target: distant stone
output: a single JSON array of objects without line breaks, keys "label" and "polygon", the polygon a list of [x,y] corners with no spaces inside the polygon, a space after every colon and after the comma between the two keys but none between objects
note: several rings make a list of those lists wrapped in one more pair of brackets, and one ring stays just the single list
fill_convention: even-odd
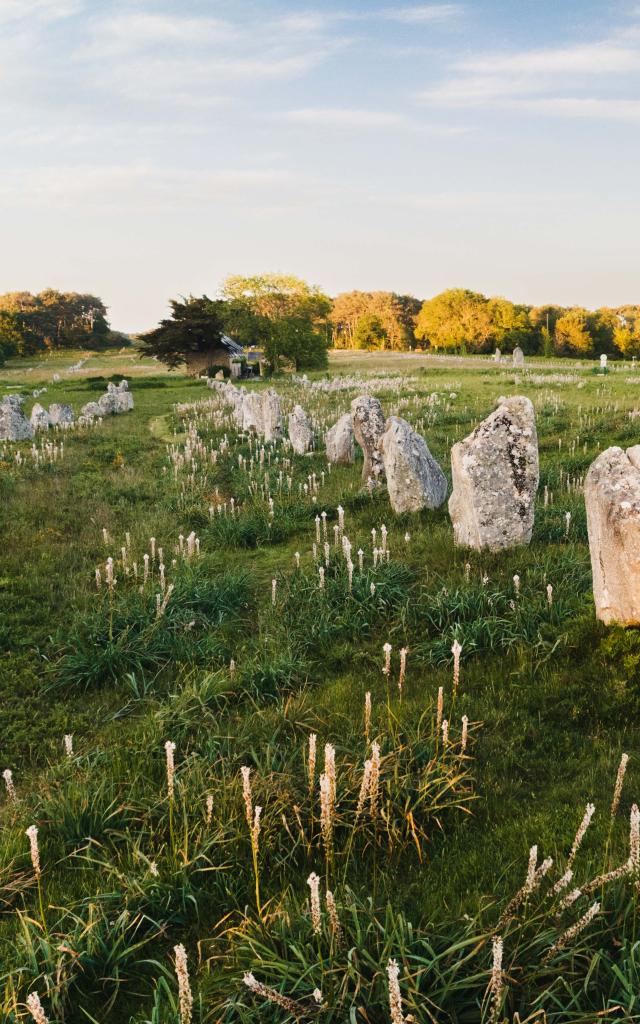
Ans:
[{"label": "distant stone", "polygon": [[379,444],[382,455],[391,506],[396,513],[416,512],[422,509],[439,507],[445,500],[448,487],[446,478],[440,467],[431,454],[424,438],[412,429],[407,421],[399,417],[392,416],[386,421],[385,430]]},{"label": "distant stone", "polygon": [[21,408],[22,400],[20,396],[6,396],[0,403],[0,440],[19,441],[32,439],[34,432],[34,428],[24,415]]},{"label": "distant stone", "polygon": [[32,408],[30,416],[30,422],[33,428],[34,432],[48,430],[51,424],[51,420],[49,414],[46,410],[40,403],[36,402]]},{"label": "distant stone", "polygon": [[499,363],[501,360],[501,350],[497,347],[495,351],[493,357],[495,362]]},{"label": "distant stone", "polygon": [[264,430],[263,419],[263,410],[262,395],[256,391],[245,394],[243,405],[243,421],[242,426],[244,431],[253,431],[258,434],[262,435]]},{"label": "distant stone", "polygon": [[326,455],[329,463],[353,463],[355,455],[354,434],[351,413],[345,413],[326,434]]},{"label": "distant stone", "polygon": [[453,484],[449,505],[456,545],[480,549],[499,550],[529,543],[532,535],[535,499],[539,480],[538,448],[534,408],[527,397],[513,397],[507,399],[466,438],[453,446],[451,457]]},{"label": "distant stone", "polygon": [[117,404],[118,406],[117,412],[124,412],[131,411],[134,407],[134,400],[132,395],[128,388],[128,383],[126,380],[122,380],[116,389]]},{"label": "distant stone", "polygon": [[293,412],[289,415],[288,420],[289,436],[294,452],[300,455],[307,453],[310,449],[313,441],[313,429],[308,416],[304,409],[299,405],[295,405]]},{"label": "distant stone", "polygon": [[109,384],[106,393],[100,396],[98,403],[101,416],[112,415],[116,415],[120,411],[118,395],[113,384]]},{"label": "distant stone", "polygon": [[525,359],[523,351],[518,345],[513,351],[512,358],[512,362],[514,367],[523,367],[525,364]]},{"label": "distant stone", "polygon": [[615,622],[625,625],[640,625],[640,446],[634,446],[624,451],[618,447],[610,447],[600,454],[592,464],[587,474],[584,487],[593,582],[593,592],[597,618],[607,624]]},{"label": "distant stone", "polygon": [[600,357],[600,367],[602,371],[607,371],[607,367],[608,359],[607,354],[601,354]]},{"label": "distant stone", "polygon": [[52,403],[49,408],[48,412],[50,420],[51,426],[66,426],[74,423],[74,415],[72,407],[68,404],[56,403]]},{"label": "distant stone", "polygon": [[86,422],[103,415],[100,405],[96,402],[89,402],[82,407],[80,411],[80,420]]},{"label": "distant stone", "polygon": [[378,446],[385,429],[385,419],[381,404],[376,398],[366,395],[362,395],[353,400],[351,407],[352,421],[355,438],[362,449],[364,454],[364,463],[362,475],[363,482],[367,483],[371,479],[377,482],[384,472],[382,456]]},{"label": "distant stone", "polygon": [[263,437],[267,441],[272,441],[281,437],[283,421],[279,394],[271,388],[263,393],[262,402]]}]

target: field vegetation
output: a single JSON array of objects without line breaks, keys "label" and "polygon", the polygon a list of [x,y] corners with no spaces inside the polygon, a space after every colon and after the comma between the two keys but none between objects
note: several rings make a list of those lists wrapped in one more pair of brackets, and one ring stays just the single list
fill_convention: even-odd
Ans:
[{"label": "field vegetation", "polygon": [[[57,450],[0,442],[0,892],[0,1020],[58,1024],[245,1024],[319,1021],[323,1024],[640,1021],[640,768],[640,640],[636,631],[602,627],[594,617],[582,484],[588,465],[607,445],[637,442],[640,380],[627,362],[600,374],[591,363],[531,361],[523,372],[482,358],[332,354],[329,373],[273,380],[287,412],[298,402],[312,415],[317,450],[297,457],[285,441],[266,444],[239,432],[220,395],[132,350],[10,359],[1,372],[1,393],[31,392],[44,384],[47,400],[82,405],[124,374],[135,400],[135,411],[47,439]],[[361,489],[361,464],[328,467],[322,435],[365,389],[420,431],[448,475],[450,448],[492,410],[499,395],[525,394],[536,406],[541,475],[533,539],[529,548],[489,556],[455,548],[447,508],[396,518],[385,494]],[[355,569],[347,570],[346,538]]]}]

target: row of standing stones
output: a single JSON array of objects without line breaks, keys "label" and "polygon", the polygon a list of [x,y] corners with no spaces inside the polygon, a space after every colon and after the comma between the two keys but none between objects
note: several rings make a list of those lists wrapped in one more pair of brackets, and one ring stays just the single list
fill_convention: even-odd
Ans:
[{"label": "row of standing stones", "polygon": [[[35,402],[28,420],[22,411],[23,397],[18,395],[9,395],[0,400],[0,440],[19,441],[32,439],[37,432],[45,431],[53,427],[68,428],[76,422],[72,407],[68,404],[52,403],[47,411],[41,403]],[[115,415],[132,410],[135,402],[125,379],[117,385],[109,382],[106,392],[95,402],[89,402],[82,407],[77,422],[81,426],[108,415]]]},{"label": "row of standing stones", "polygon": [[[538,445],[534,407],[528,397],[516,396],[501,401],[500,405],[451,451],[452,489],[448,505],[456,545],[479,550],[498,551],[529,544],[532,535],[539,478]],[[596,615],[604,622],[640,626],[640,444],[625,451],[615,446],[602,452],[591,465],[585,481],[585,497]],[[398,514],[440,507],[447,497],[447,480],[424,440],[403,418],[392,416],[386,419],[379,400],[365,394],[353,399],[350,412],[343,415],[326,434],[326,457],[331,464],[354,462],[356,441],[364,453],[363,482],[372,489],[386,480],[391,507]],[[243,431],[253,431],[270,441],[282,436],[283,424],[279,395],[272,388],[261,394],[214,382],[234,408],[235,421]],[[304,454],[311,450],[314,437],[312,423],[303,408],[297,404],[288,418],[289,438],[294,452]]]}]

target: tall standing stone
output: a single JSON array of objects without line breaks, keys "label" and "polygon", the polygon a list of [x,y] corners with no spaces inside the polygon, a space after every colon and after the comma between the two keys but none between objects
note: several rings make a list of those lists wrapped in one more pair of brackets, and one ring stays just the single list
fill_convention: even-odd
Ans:
[{"label": "tall standing stone", "polygon": [[262,407],[263,433],[265,441],[272,441],[280,438],[282,434],[282,426],[283,420],[279,395],[274,389],[270,388],[262,395]]},{"label": "tall standing stone", "polygon": [[585,479],[585,500],[593,582],[593,591],[597,618],[606,623],[616,622],[626,625],[640,625],[640,446],[635,446],[624,451],[618,447],[610,447],[600,454],[592,464]]},{"label": "tall standing stone", "polygon": [[74,414],[71,406],[63,403],[52,403],[49,407],[48,413],[50,420],[52,426],[66,426],[71,425],[74,421]]},{"label": "tall standing stone", "polygon": [[122,380],[116,389],[117,406],[120,413],[129,411],[134,408],[134,400],[132,395],[128,388],[128,383],[126,380]]},{"label": "tall standing stone", "polygon": [[512,363],[514,367],[524,367],[525,363],[525,359],[523,351],[518,345],[513,351],[512,358]]},{"label": "tall standing stone", "polygon": [[453,486],[449,507],[456,545],[497,550],[530,543],[534,521],[535,500],[539,479],[538,450],[534,408],[527,397],[514,397],[506,400],[467,437],[453,447],[451,455]]},{"label": "tall standing stone", "polygon": [[364,463],[362,475],[363,482],[367,483],[371,479],[376,483],[383,474],[384,470],[382,455],[379,449],[379,443],[385,428],[385,419],[381,404],[376,398],[366,395],[362,395],[353,400],[351,407],[352,422],[355,438],[362,449],[364,454]]},{"label": "tall standing stone", "polygon": [[36,402],[32,408],[30,416],[30,422],[35,432],[48,430],[51,424],[49,413],[46,410],[40,403]]},{"label": "tall standing stone", "polygon": [[439,465],[431,454],[424,438],[412,429],[407,421],[399,417],[391,416],[386,422],[386,428],[379,445],[382,456],[391,506],[396,513],[415,512],[425,508],[436,508],[444,502],[447,492],[447,480]]},{"label": "tall standing stone", "polygon": [[354,434],[351,413],[345,413],[326,434],[326,453],[328,462],[333,464],[342,463],[354,463]]},{"label": "tall standing stone", "polygon": [[300,405],[296,404],[293,411],[288,418],[289,437],[295,453],[301,455],[306,453],[310,450],[313,440],[313,429],[307,413]]},{"label": "tall standing stone", "polygon": [[243,421],[242,426],[244,431],[253,431],[261,436],[264,430],[263,419],[263,410],[262,395],[256,391],[245,394],[244,400],[242,408],[243,416]]}]

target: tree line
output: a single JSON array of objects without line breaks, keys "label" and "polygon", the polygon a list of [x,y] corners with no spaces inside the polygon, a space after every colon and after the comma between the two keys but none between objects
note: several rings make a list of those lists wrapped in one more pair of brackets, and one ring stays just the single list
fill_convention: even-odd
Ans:
[{"label": "tree line", "polygon": [[[319,288],[292,275],[267,274],[250,276],[232,275],[223,284],[218,299],[205,296],[171,300],[171,316],[140,338],[143,353],[156,355],[170,366],[179,366],[187,353],[207,351],[226,334],[244,346],[258,346],[275,371],[285,362],[300,370],[326,367],[328,348],[404,351],[419,349],[467,353],[511,352],[518,345],[529,355],[591,357],[605,353],[612,356],[640,356],[640,304],[592,310],[554,305],[532,306],[459,288],[449,289],[425,301],[410,295],[384,291],[349,291],[331,298]],[[126,337],[110,330],[105,304],[97,296],[49,289],[36,295],[17,291],[0,296],[0,362],[10,354],[29,355],[51,349],[122,344]]]},{"label": "tree line", "polygon": [[122,344],[125,336],[111,331],[107,316],[107,309],[101,299],[91,294],[58,291],[54,289],[47,289],[37,294],[26,292],[11,292],[0,296],[0,363],[10,355],[29,356],[50,350],[85,347],[98,348],[113,344]]}]

